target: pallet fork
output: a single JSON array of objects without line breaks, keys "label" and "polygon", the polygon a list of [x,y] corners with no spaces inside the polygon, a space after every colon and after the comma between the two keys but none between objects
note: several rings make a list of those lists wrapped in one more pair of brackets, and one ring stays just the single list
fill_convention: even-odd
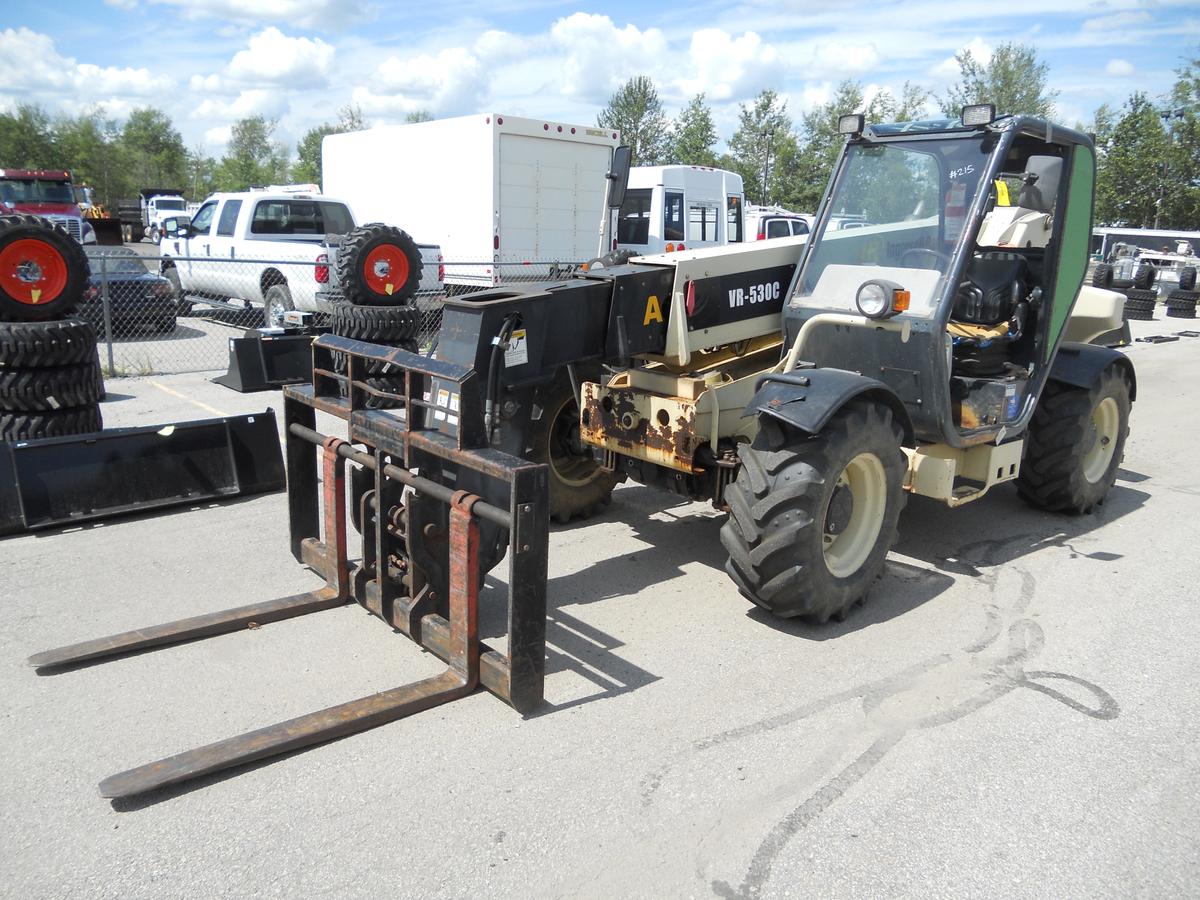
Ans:
[{"label": "pallet fork", "polygon": [[[314,384],[285,387],[289,518],[292,555],[326,578],[324,588],[93,640],[34,655],[28,662],[39,669],[56,668],[243,629],[323,610],[355,601],[449,663],[442,674],[197,748],[111,776],[99,784],[102,797],[124,798],[362,731],[468,695],[480,684],[521,712],[528,712],[542,702],[545,658],[548,468],[487,448],[475,372],[468,368],[326,334],[314,341]],[[509,559],[506,654],[479,641],[479,594],[485,570],[506,549]],[[362,533],[362,561],[352,567],[347,554],[347,462],[373,475],[373,488],[355,499]],[[403,391],[387,392],[364,381],[368,365],[403,372]],[[347,421],[348,439],[324,435],[314,428],[318,410]],[[334,371],[335,354],[346,358],[345,375]],[[382,403],[397,403],[397,409],[367,409]]]}]

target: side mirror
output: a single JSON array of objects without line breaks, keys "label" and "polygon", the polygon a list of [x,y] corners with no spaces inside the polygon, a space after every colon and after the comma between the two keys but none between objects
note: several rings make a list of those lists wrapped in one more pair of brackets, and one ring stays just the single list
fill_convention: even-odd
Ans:
[{"label": "side mirror", "polygon": [[631,150],[629,146],[622,145],[614,149],[611,170],[607,176],[612,182],[609,192],[608,205],[610,209],[619,209],[622,205],[627,188],[631,159]]}]

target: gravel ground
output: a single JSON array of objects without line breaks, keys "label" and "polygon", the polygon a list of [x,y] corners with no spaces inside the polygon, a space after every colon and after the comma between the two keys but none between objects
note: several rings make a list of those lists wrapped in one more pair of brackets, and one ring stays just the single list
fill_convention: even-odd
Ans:
[{"label": "gravel ground", "polygon": [[[1193,531],[1200,493],[1197,469],[1200,338],[1131,348],[1140,384],[1125,461],[1110,499],[1097,514],[1071,519],[1030,510],[1008,485],[957,511],[917,497],[909,501],[886,573],[863,610],[824,628],[770,619],[741,599],[723,572],[716,511],[628,485],[598,520],[551,529],[547,705],[524,719],[486,692],[344,740],[128,803],[99,800],[95,784],[105,776],[170,753],[439,672],[440,664],[355,606],[39,678],[23,661],[31,653],[84,638],[318,587],[319,580],[289,557],[283,494],[0,540],[0,709],[6,777],[0,780],[0,884],[10,897],[383,896],[827,896],[1192,897],[1200,874],[1200,733],[1196,671],[1200,632],[1188,624],[1200,575]],[[210,373],[113,380],[104,413],[110,427],[261,410],[278,394],[240,395],[208,383]],[[1133,323],[1135,334],[1172,333],[1192,323]]]}]

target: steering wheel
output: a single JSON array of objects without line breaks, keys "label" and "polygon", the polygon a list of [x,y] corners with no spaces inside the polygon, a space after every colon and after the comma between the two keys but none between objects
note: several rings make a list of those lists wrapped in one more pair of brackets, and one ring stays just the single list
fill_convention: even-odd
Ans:
[{"label": "steering wheel", "polygon": [[[901,267],[909,267],[905,262],[911,255],[923,255],[928,257],[932,257],[935,263],[943,263],[942,272],[948,272],[951,264],[951,258],[946,254],[926,248],[910,248],[902,253],[901,258]],[[936,266],[918,266],[921,268],[936,268]]]}]

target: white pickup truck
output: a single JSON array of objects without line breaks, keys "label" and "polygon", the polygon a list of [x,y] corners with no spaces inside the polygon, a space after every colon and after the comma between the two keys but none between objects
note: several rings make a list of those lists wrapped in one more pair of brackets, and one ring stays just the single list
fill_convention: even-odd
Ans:
[{"label": "white pickup truck", "polygon": [[[355,219],[346,203],[320,195],[252,191],[214,194],[203,203],[189,222],[179,218],[165,220],[165,234],[160,242],[163,275],[175,284],[182,308],[188,308],[194,300],[239,300],[263,305],[266,325],[277,324],[288,309],[330,313],[329,296],[317,297],[329,287],[330,265],[325,236],[347,234],[355,229]],[[422,262],[420,293],[440,293],[438,247],[419,246]]]}]

